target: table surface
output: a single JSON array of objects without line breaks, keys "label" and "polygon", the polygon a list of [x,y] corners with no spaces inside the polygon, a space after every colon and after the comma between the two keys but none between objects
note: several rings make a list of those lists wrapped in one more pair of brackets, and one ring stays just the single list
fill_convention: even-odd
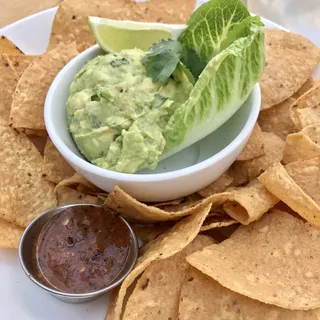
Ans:
[{"label": "table surface", "polygon": [[27,16],[41,11],[55,6],[61,1],[59,0],[0,0],[0,28],[1,28],[13,22],[23,18]]}]

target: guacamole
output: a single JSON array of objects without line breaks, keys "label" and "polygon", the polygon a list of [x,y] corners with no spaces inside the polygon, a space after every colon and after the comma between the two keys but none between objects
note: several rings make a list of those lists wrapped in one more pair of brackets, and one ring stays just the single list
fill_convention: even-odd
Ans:
[{"label": "guacamole", "polygon": [[146,74],[146,69],[141,60],[146,53],[138,49],[122,50],[116,54],[108,54],[97,57],[87,63],[76,76],[70,88],[70,94],[66,104],[68,125],[69,129],[78,148],[88,161],[102,168],[120,172],[133,173],[144,168],[155,169],[166,145],[166,141],[163,135],[164,130],[174,112],[187,100],[193,87],[183,72],[178,68],[165,84],[152,81]]}]

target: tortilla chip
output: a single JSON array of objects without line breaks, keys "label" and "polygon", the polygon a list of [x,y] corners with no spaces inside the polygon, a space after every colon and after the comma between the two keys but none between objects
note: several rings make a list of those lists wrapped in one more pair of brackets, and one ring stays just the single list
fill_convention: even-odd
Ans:
[{"label": "tortilla chip", "polygon": [[206,187],[197,192],[200,196],[205,197],[205,198],[217,193],[223,192],[228,186],[230,186],[233,181],[233,177],[229,176],[228,173],[224,173],[224,174],[220,176],[217,180],[213,182]]},{"label": "tortilla chip", "polygon": [[312,88],[295,101],[290,108],[290,115],[292,120],[296,127],[300,130],[305,127],[312,124],[320,122],[320,108],[319,104],[320,98],[320,80],[315,83],[315,84]]},{"label": "tortilla chip", "polygon": [[180,218],[191,214],[200,208],[205,207],[208,203],[212,203],[214,210],[218,207],[224,204],[224,210],[236,220],[244,224],[247,224],[261,217],[265,212],[276,204],[279,201],[271,194],[256,180],[246,187],[226,190],[226,192],[214,194],[204,199],[182,203],[178,205],[159,208],[139,202],[117,186],[114,189],[108,196],[105,202],[105,206],[118,212],[128,220],[132,221],[148,223],[157,222],[177,220]]},{"label": "tortilla chip", "polygon": [[279,199],[272,194],[256,179],[252,181],[246,186],[241,187],[231,191],[231,197],[230,195],[225,203],[224,202],[223,208],[227,214],[242,224],[246,225],[258,219],[277,203],[279,202]]},{"label": "tortilla chip", "polygon": [[21,130],[25,129],[37,129],[44,130],[45,128],[43,111],[45,99],[49,88],[56,75],[66,64],[71,59],[78,54],[75,43],[66,46],[62,45],[51,51],[35,59],[23,73],[18,83],[14,93],[13,98],[10,115],[10,121],[13,126],[14,127]]},{"label": "tortilla chip", "polygon": [[36,148],[28,138],[22,133],[18,133],[14,130],[8,127],[5,123],[0,121],[0,161],[0,212],[1,218],[23,227],[27,226],[30,221],[48,209],[56,206],[56,197],[54,193],[54,186],[42,178],[41,168],[42,164],[42,157]]},{"label": "tortilla chip", "polygon": [[242,161],[249,160],[256,158],[263,155],[265,152],[264,147],[264,143],[263,134],[260,127],[258,123],[257,122],[245,147],[241,153],[236,160],[238,161]]},{"label": "tortilla chip", "polygon": [[302,86],[292,97],[295,99],[297,99],[312,88],[314,86],[315,82],[312,78],[311,78],[307,80]]},{"label": "tortilla chip", "polygon": [[320,276],[320,230],[284,212],[274,210],[269,214],[265,215],[259,220],[247,226],[241,226],[233,233],[231,237],[218,245],[214,244],[187,257],[187,261],[193,266],[218,282],[223,286],[233,291],[259,301],[292,310],[308,310],[320,307],[320,287],[317,280]]},{"label": "tortilla chip", "polygon": [[298,131],[296,127],[292,121],[290,117],[290,107],[295,101],[293,98],[289,98],[280,104],[268,109],[261,111],[259,115],[258,122],[263,132],[271,132],[275,134],[281,138],[281,139],[285,140],[288,134],[294,133]]},{"label": "tortilla chip", "polygon": [[0,119],[9,124],[9,119],[10,111],[12,100],[12,95],[18,82],[18,75],[15,70],[12,64],[9,60],[7,54],[0,54],[0,75],[1,73],[0,82]]},{"label": "tortilla chip", "polygon": [[57,184],[63,180],[68,178],[73,175],[75,171],[68,163],[59,152],[55,147],[51,140],[48,137],[44,152],[44,158],[43,163],[42,172],[46,180],[53,182]]},{"label": "tortilla chip", "polygon": [[16,46],[7,38],[5,36],[1,35],[0,38],[0,54],[6,54],[21,55],[22,53],[22,51]]},{"label": "tortilla chip", "polygon": [[320,313],[319,309],[304,311],[288,310],[254,300],[232,291],[222,286],[216,281],[194,268],[190,268],[183,284],[180,297],[179,314],[179,320],[237,320],[241,319],[252,320],[299,320],[303,319],[314,320],[318,320]]},{"label": "tortilla chip", "polygon": [[208,204],[205,208],[200,208],[191,215],[177,223],[172,229],[156,238],[155,240],[149,243],[147,249],[142,256],[138,258],[137,264],[121,285],[117,301],[113,320],[120,320],[122,314],[124,297],[125,297],[127,290],[134,281],[152,262],[169,258],[182,250],[195,239],[199,232],[202,224],[211,208],[211,204]]},{"label": "tortilla chip", "polygon": [[225,202],[226,196],[225,194],[218,194],[202,200],[186,202],[178,205],[159,208],[140,202],[132,197],[120,188],[117,185],[112,192],[108,196],[105,202],[105,206],[118,212],[129,221],[149,223],[166,221],[177,220],[185,216],[192,214],[200,208],[205,207],[209,202],[213,202],[216,204],[221,204]]},{"label": "tortilla chip", "polygon": [[58,192],[60,188],[65,187],[69,187],[74,189],[78,189],[78,191],[86,193],[92,195],[96,195],[102,192],[103,191],[88,181],[86,179],[76,172],[72,175],[72,176],[63,180],[56,186],[55,191]]},{"label": "tortilla chip", "polygon": [[265,34],[266,52],[266,65],[264,73],[261,78],[260,82],[262,97],[262,101],[261,110],[267,109],[279,104],[287,99],[300,89],[305,82],[310,78],[313,71],[317,66],[320,61],[320,50],[307,39],[299,35],[274,29],[264,29]]},{"label": "tortilla chip", "polygon": [[62,205],[77,203],[85,203],[98,204],[102,204],[103,202],[97,197],[85,194],[71,188],[67,187],[61,187],[56,191],[59,206]]},{"label": "tortilla chip", "polygon": [[133,292],[129,298],[124,313],[123,320],[158,319],[178,319],[179,301],[182,284],[190,266],[185,259],[186,256],[214,243],[213,239],[209,237],[199,235],[186,248],[172,256],[163,260],[155,261],[147,267],[141,277],[138,281]]},{"label": "tortilla chip", "polygon": [[234,186],[238,186],[242,185],[259,176],[263,172],[270,167],[271,164],[277,162],[281,160],[283,156],[283,151],[285,146],[285,142],[275,134],[270,132],[269,133],[263,132],[264,139],[264,143],[265,154],[262,156],[251,160],[245,161],[236,161],[231,167],[228,171],[228,174],[234,178],[232,185]]},{"label": "tortilla chip", "polygon": [[259,177],[259,181],[273,194],[285,203],[292,209],[313,225],[320,227],[320,201],[319,194],[320,168],[320,158],[316,158],[310,160],[293,162],[284,167],[279,163],[275,164]]},{"label": "tortilla chip", "polygon": [[19,55],[8,55],[8,58],[11,62],[14,68],[18,75],[18,77],[20,77],[24,71],[37,56]]},{"label": "tortilla chip", "polygon": [[[19,65],[19,61],[24,59],[25,56],[20,54],[18,55],[12,55],[8,56],[7,54],[0,54],[0,72],[1,76],[0,81],[0,96],[1,100],[0,105],[0,119],[4,120],[7,123],[9,123],[9,119],[12,100],[12,95],[14,92],[18,82],[21,72],[25,65]],[[1,50],[1,40],[0,42],[0,52]]]},{"label": "tortilla chip", "polygon": [[0,219],[0,248],[18,248],[19,242],[24,229],[11,223],[6,221],[7,220]]},{"label": "tortilla chip", "polygon": [[[296,161],[314,159],[312,158],[320,157],[320,140],[316,140],[319,138],[317,135],[320,131],[320,127],[317,125],[312,125],[307,127],[302,131],[295,134],[289,135],[286,140],[286,143],[283,158],[283,162],[286,164]],[[315,139],[312,140],[309,135],[310,135]],[[305,133],[307,132],[310,134],[308,135]],[[310,131],[314,130],[314,132]]]},{"label": "tortilla chip", "polygon": [[76,41],[78,46],[78,50],[81,51],[91,46],[95,43],[93,36],[88,26],[87,19],[88,16],[95,16],[118,20],[129,20],[151,22],[176,23],[185,23],[195,8],[195,0],[172,1],[154,0],[143,3],[132,2],[125,0],[111,0],[107,1],[93,0],[89,2],[82,0],[64,0],[60,5],[55,17],[53,24],[52,32],[49,45],[49,50],[55,47],[60,43],[69,43]]}]

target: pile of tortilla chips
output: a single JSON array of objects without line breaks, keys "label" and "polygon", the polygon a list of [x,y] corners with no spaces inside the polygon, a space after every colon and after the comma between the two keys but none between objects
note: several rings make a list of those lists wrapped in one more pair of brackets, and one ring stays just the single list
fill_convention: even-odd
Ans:
[{"label": "pile of tortilla chips", "polygon": [[[53,80],[59,71],[74,57],[81,51],[94,44],[94,39],[87,24],[87,16],[102,16],[115,19],[128,19],[140,21],[149,21],[169,23],[185,23],[194,9],[195,5],[195,0],[179,1],[174,2],[154,0],[146,3],[138,3],[128,0],[105,0],[93,1],[65,0],[60,5],[53,23],[52,32],[47,51],[39,56],[26,55],[3,35],[0,39],[0,178],[0,247],[16,248],[24,228],[36,217],[43,212],[57,205],[79,202],[103,203],[106,198],[106,193],[97,188],[78,175],[61,156],[47,135],[44,122],[43,109],[47,92]],[[146,234],[147,240],[151,236]]]},{"label": "pile of tortilla chips", "polygon": [[42,212],[57,205],[77,202],[100,203],[118,212],[131,222],[135,231],[143,244],[136,266],[119,288],[112,293],[107,320],[163,319],[200,320],[276,319],[281,320],[320,319],[320,169],[320,80],[312,80],[312,73],[320,62],[320,49],[301,36],[277,30],[265,29],[266,41],[266,69],[261,79],[262,103],[259,118],[246,147],[233,164],[220,178],[196,193],[179,199],[160,203],[143,203],[135,199],[118,186],[109,195],[84,179],[66,163],[47,136],[43,119],[43,105],[47,90],[58,71],[71,59],[94,42],[86,23],[87,15],[112,18],[171,23],[184,23],[193,10],[196,1],[163,1],[153,0],[143,3],[126,0],[95,0],[88,2],[81,0],[64,0],[57,11],[47,52],[41,56],[26,56],[5,37],[0,38],[0,177],[0,247],[11,248],[17,247],[23,228]]},{"label": "pile of tortilla chips", "polygon": [[301,36],[276,30],[265,29],[267,58],[265,72],[260,83],[262,91],[262,104],[259,118],[246,147],[228,171],[211,184],[193,195],[167,203],[149,204],[139,202],[117,186],[107,197],[104,205],[116,210],[133,223],[140,223],[135,229],[137,233],[146,243],[142,248],[140,257],[135,268],[117,291],[113,292],[106,320],[163,319],[198,320],[279,319],[320,319],[320,270],[317,266],[320,262],[319,248],[320,242],[320,82],[312,79],[312,74],[320,61],[320,49]]}]

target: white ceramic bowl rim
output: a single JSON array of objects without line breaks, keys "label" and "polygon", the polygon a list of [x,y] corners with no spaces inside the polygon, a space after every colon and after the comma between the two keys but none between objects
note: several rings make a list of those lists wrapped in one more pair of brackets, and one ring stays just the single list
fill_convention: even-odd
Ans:
[{"label": "white ceramic bowl rim", "polygon": [[[80,167],[84,170],[103,177],[123,181],[141,182],[158,181],[164,181],[191,174],[196,171],[200,171],[206,168],[215,162],[219,161],[235,150],[241,143],[252,129],[257,119],[260,109],[261,108],[251,108],[249,116],[244,126],[236,137],[232,142],[219,152],[211,157],[201,162],[188,167],[165,173],[145,174],[135,174],[121,173],[101,168],[92,164],[75,154],[65,145],[50,119],[49,112],[49,107],[53,102],[54,93],[62,78],[66,69],[77,63],[76,58],[74,58],[60,71],[54,80],[47,94],[44,110],[45,125],[48,133],[53,143],[61,154],[72,163]],[[257,82],[251,94],[254,95],[253,99],[261,99],[260,87]],[[95,45],[80,54],[89,54],[97,50],[98,45]]]}]

